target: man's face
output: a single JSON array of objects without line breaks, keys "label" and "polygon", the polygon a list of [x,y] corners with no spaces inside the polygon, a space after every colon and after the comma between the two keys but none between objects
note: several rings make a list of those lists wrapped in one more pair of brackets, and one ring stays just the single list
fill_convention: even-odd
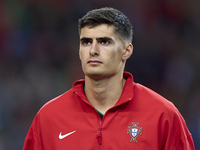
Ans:
[{"label": "man's face", "polygon": [[88,28],[87,26],[81,29],[80,38],[80,46],[79,53],[82,65],[82,68],[85,75],[91,78],[96,79],[100,79],[109,77],[113,76],[122,72],[124,68],[124,61],[122,58],[124,51],[124,45],[122,41],[116,33],[114,33],[114,28],[113,26],[109,26],[105,24],[103,24],[92,28]]}]

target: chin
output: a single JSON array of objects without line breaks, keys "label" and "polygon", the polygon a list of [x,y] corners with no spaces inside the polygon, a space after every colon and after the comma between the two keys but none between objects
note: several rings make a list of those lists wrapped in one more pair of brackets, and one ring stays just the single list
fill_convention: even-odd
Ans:
[{"label": "chin", "polygon": [[94,73],[86,73],[85,75],[92,79],[101,79],[105,76],[101,73],[94,72],[96,73],[92,72]]},{"label": "chin", "polygon": [[115,74],[110,73],[100,72],[88,72],[90,73],[86,73],[85,75],[92,79],[97,80],[99,80],[109,78]]}]

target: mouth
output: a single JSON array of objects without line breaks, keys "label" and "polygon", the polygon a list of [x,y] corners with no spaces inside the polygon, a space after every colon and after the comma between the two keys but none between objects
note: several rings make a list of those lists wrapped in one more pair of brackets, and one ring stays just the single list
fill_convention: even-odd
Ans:
[{"label": "mouth", "polygon": [[93,65],[103,64],[102,63],[102,62],[97,60],[90,60],[86,63]]}]

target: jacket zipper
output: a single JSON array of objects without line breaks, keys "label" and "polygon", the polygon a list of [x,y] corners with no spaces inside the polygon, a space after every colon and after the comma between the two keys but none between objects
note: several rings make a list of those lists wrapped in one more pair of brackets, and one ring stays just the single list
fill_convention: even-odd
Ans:
[{"label": "jacket zipper", "polygon": [[[102,119],[100,117],[99,114],[98,114],[97,142],[98,142],[98,150],[100,150],[101,149],[101,145],[102,145]],[[98,113],[98,112],[97,112]]]},{"label": "jacket zipper", "polygon": [[97,138],[99,145],[102,145],[102,132],[101,127],[98,127],[97,134]]},{"label": "jacket zipper", "polygon": [[98,123],[97,136],[97,140],[99,145],[102,145],[102,120],[99,115],[97,111],[98,119]]},{"label": "jacket zipper", "polygon": [[[97,136],[97,140],[99,145],[99,149],[102,149],[100,148],[102,144],[102,120],[97,111],[96,112],[98,116],[98,123]],[[76,95],[80,98],[81,98],[77,92],[75,92]],[[86,103],[95,109],[91,104],[86,102]]]}]

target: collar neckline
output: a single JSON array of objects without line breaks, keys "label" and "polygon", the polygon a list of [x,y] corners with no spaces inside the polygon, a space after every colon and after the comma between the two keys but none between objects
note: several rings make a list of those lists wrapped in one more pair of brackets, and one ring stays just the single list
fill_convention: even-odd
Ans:
[{"label": "collar neckline", "polygon": [[[118,106],[122,104],[131,100],[133,96],[133,89],[134,85],[133,78],[132,74],[128,72],[124,72],[123,74],[123,78],[126,79],[126,83],[125,83],[123,91],[121,95],[121,96],[117,102],[114,107]],[[83,79],[79,80],[75,82],[74,83],[72,88],[75,93],[85,102],[90,104],[91,105],[88,101],[85,95],[84,89],[85,81],[86,80]]]}]

